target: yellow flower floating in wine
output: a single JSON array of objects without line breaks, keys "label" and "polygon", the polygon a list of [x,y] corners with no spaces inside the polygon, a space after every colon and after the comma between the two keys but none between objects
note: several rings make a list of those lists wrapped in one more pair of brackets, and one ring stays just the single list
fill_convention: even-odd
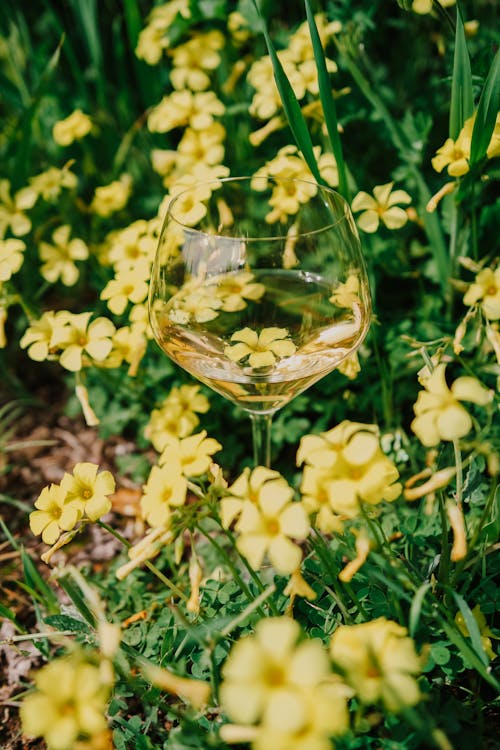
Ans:
[{"label": "yellow flower floating in wine", "polygon": [[239,362],[248,358],[248,364],[253,368],[260,368],[274,365],[279,359],[293,355],[297,349],[290,337],[287,328],[270,327],[262,329],[260,333],[247,327],[236,332],[231,336],[231,340],[236,343],[226,346],[224,353],[232,362]]}]

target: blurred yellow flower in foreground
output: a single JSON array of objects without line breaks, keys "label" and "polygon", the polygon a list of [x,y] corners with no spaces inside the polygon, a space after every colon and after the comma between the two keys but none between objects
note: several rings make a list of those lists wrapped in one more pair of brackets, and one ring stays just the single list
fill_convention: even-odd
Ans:
[{"label": "blurred yellow flower in foreground", "polygon": [[484,268],[476,275],[475,280],[469,287],[463,299],[464,304],[472,306],[478,303],[485,316],[489,320],[496,320],[500,319],[500,266],[494,270],[491,268]]},{"label": "blurred yellow flower in foreground", "polygon": [[[326,650],[318,639],[300,639],[300,625],[289,617],[277,617],[259,620],[254,634],[241,638],[232,649],[222,669],[223,680],[220,691],[221,706],[230,719],[242,725],[259,725],[254,748],[314,748],[331,747],[328,738],[333,734],[338,734],[346,730],[348,725],[347,698],[350,692],[342,682],[333,675]],[[272,737],[276,744],[268,744]]]},{"label": "blurred yellow flower in foreground", "polygon": [[484,406],[493,400],[493,392],[484,388],[476,378],[468,376],[458,377],[449,388],[445,378],[446,365],[442,363],[436,366],[432,373],[420,379],[425,389],[419,392],[414,408],[415,417],[410,427],[424,446],[429,447],[437,445],[441,440],[451,441],[465,436],[472,429],[472,418],[460,401],[468,401]]},{"label": "blurred yellow flower in foreground", "polygon": [[389,711],[399,711],[420,701],[421,695],[416,679],[421,671],[421,660],[417,653],[412,639],[408,637],[406,629],[395,622],[382,618],[356,625],[338,627],[331,639],[330,652],[335,666],[340,670],[348,684],[354,689],[359,700],[365,704],[373,704],[381,702]]},{"label": "blurred yellow flower in foreground", "polygon": [[408,221],[408,216],[405,210],[395,204],[411,204],[411,196],[404,190],[392,190],[394,181],[383,185],[376,186],[373,191],[373,196],[363,191],[359,192],[352,201],[352,208],[353,212],[363,211],[356,221],[359,228],[368,233],[373,233],[377,231],[380,221],[389,229],[399,229]]},{"label": "blurred yellow flower in foreground", "polygon": [[281,358],[293,355],[297,349],[290,337],[287,329],[275,327],[265,328],[259,333],[247,327],[233,333],[230,340],[237,343],[225,347],[224,354],[234,363],[248,358],[248,364],[253,368],[258,368],[272,366]]},{"label": "blurred yellow flower in foreground", "polygon": [[79,140],[88,134],[91,130],[92,126],[92,122],[89,116],[83,113],[81,109],[76,109],[66,118],[55,123],[52,131],[53,137],[56,143],[61,146],[70,146],[75,140]]},{"label": "blurred yellow flower in foreground", "polygon": [[100,667],[84,660],[78,653],[73,655],[54,659],[35,674],[35,691],[27,696],[22,702],[20,711],[23,729],[26,734],[35,737],[43,737],[49,750],[75,750],[78,740],[90,740],[107,731],[106,713],[111,687],[107,675],[104,680]]}]

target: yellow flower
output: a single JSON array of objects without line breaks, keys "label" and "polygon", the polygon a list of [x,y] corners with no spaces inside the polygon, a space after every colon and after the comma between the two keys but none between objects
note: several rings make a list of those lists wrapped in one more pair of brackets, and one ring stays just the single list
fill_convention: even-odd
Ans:
[{"label": "yellow flower", "polygon": [[186,437],[192,433],[199,423],[199,419],[194,412],[185,410],[178,404],[171,403],[167,401],[158,409],[154,409],[151,414],[151,417],[145,431],[145,436],[150,440],[157,451],[161,453],[172,439]]},{"label": "yellow flower", "polygon": [[76,109],[66,118],[55,123],[52,131],[53,137],[56,143],[61,146],[70,146],[75,140],[79,140],[88,134],[91,130],[92,126],[92,122],[89,116],[83,113],[81,109]]},{"label": "yellow flower", "polygon": [[214,438],[207,438],[207,432],[204,430],[199,433],[190,436],[180,440],[176,438],[171,440],[163,451],[159,459],[160,466],[164,465],[179,464],[183,475],[187,477],[198,476],[207,473],[212,463],[212,455],[223,447]]},{"label": "yellow flower", "polygon": [[23,348],[28,348],[28,356],[35,361],[43,361],[56,351],[52,343],[54,335],[66,337],[67,333],[67,325],[72,315],[66,311],[48,311],[43,313],[39,320],[32,322],[20,340],[20,346]]},{"label": "yellow flower", "polygon": [[432,373],[423,379],[424,390],[420,391],[414,406],[415,418],[411,424],[412,429],[424,446],[429,447],[436,445],[442,440],[451,441],[465,436],[472,429],[472,419],[460,401],[469,401],[483,406],[492,401],[493,393],[484,388],[476,378],[468,376],[457,378],[449,389],[445,377],[446,364],[438,364]]},{"label": "yellow flower", "polygon": [[68,314],[66,325],[59,327],[53,331],[51,346],[59,347],[63,350],[59,361],[64,368],[74,372],[81,370],[87,364],[83,355],[88,355],[94,360],[99,362],[105,359],[112,349],[112,337],[116,330],[114,325],[108,318],[100,317],[89,323],[91,316],[90,311],[72,315]]},{"label": "yellow flower", "polygon": [[208,398],[199,392],[200,387],[196,385],[192,386],[184,385],[179,388],[173,388],[159,408],[153,410],[148,424],[145,431],[145,435],[153,444],[156,450],[161,453],[172,439],[188,437],[200,423],[196,413],[206,413],[209,408]]},{"label": "yellow flower", "polygon": [[30,187],[23,188],[15,193],[12,198],[10,194],[10,182],[6,179],[0,179],[0,239],[2,239],[9,228],[14,236],[24,236],[31,230],[31,221],[25,213],[26,210],[32,208],[36,201],[37,193]]},{"label": "yellow flower", "polygon": [[[420,14],[427,14],[432,12],[433,8],[433,0],[413,0],[412,9],[415,13]],[[455,4],[456,0],[440,0],[440,4],[444,7],[449,7]]]},{"label": "yellow flower", "polygon": [[[233,647],[223,667],[220,694],[222,708],[230,719],[244,725],[259,724],[259,730],[265,732],[267,737],[275,735],[277,739],[285,735],[297,745],[286,746],[282,743],[277,747],[310,747],[298,743],[301,734],[317,736],[325,742],[329,736],[346,730],[348,725],[346,702],[347,691],[345,686],[333,676],[326,652],[321,642],[316,639],[299,640],[300,630],[298,623],[287,617],[260,619],[255,630],[255,634],[243,637]],[[268,744],[253,744],[257,748],[269,747]]]},{"label": "yellow flower", "polygon": [[35,674],[35,691],[27,696],[22,702],[20,711],[23,729],[26,734],[35,737],[43,737],[49,750],[74,750],[77,740],[96,737],[107,729],[106,712],[111,686],[108,679],[103,679],[100,667],[87,661],[79,654],[74,654],[68,657],[55,658]]},{"label": "yellow flower", "polygon": [[500,319],[500,266],[494,270],[491,268],[484,268],[477,274],[474,282],[469,287],[463,299],[464,305],[474,305],[480,302],[480,306],[485,316],[489,320],[496,320]]},{"label": "yellow flower", "polygon": [[179,507],[186,502],[187,482],[181,471],[180,464],[172,462],[167,465],[152,467],[140,501],[143,515],[151,527],[165,527],[169,522],[172,508]]},{"label": "yellow flower", "polygon": [[122,230],[110,232],[106,238],[105,251],[105,262],[111,263],[117,272],[135,267],[135,264],[147,261],[151,264],[155,255],[158,242],[158,231],[154,221],[136,220]]},{"label": "yellow flower", "polygon": [[33,534],[42,536],[43,542],[49,545],[54,544],[60,536],[61,531],[68,531],[73,529],[83,514],[84,508],[83,503],[76,499],[67,499],[67,491],[58,484],[52,484],[44,488],[34,504],[37,509],[30,514],[30,528]]},{"label": "yellow flower", "polygon": [[383,501],[394,501],[401,493],[401,485],[397,481],[399,474],[394,464],[383,453],[380,446],[377,426],[351,422],[346,420],[331,430],[318,436],[310,435],[302,437],[297,455],[297,464],[306,463],[301,488],[307,506],[310,510],[320,512],[316,522],[322,526],[330,524],[335,531],[339,520],[334,516],[354,517],[359,513],[360,503],[377,504]]},{"label": "yellow flower", "polygon": [[421,670],[421,661],[416,652],[412,639],[408,637],[406,629],[396,623],[385,618],[381,618],[357,625],[338,627],[331,639],[330,652],[335,666],[340,670],[348,684],[354,689],[359,700],[366,705],[381,702],[389,711],[397,711],[416,704],[421,698],[416,678]]},{"label": "yellow flower", "polygon": [[[431,161],[434,168],[437,172],[441,172],[446,167],[449,175],[455,177],[460,177],[466,174],[470,170],[469,161],[473,129],[477,113],[475,112],[471,117],[466,120],[456,140],[448,138],[443,145],[437,150],[436,155]],[[497,115],[497,124],[494,131],[487,150],[487,157],[491,159],[499,155],[498,144],[498,125],[500,121]]]},{"label": "yellow flower", "polygon": [[220,31],[213,30],[205,33],[199,33],[187,42],[176,47],[172,52],[173,68],[170,74],[171,83],[175,89],[180,90],[187,88],[196,91],[202,91],[210,87],[210,79],[206,72],[217,68],[220,63],[220,56],[218,52],[224,45],[224,38]]},{"label": "yellow flower", "polygon": [[169,42],[168,37],[168,30],[179,13],[185,19],[190,18],[189,0],[168,0],[170,1],[154,7],[148,17],[148,25],[140,32],[136,49],[136,54],[138,58],[143,60],[151,65],[157,64],[160,60],[164,49],[168,47]]},{"label": "yellow flower", "polygon": [[98,465],[88,462],[79,462],[75,466],[72,474],[65,473],[61,482],[61,487],[66,493],[66,503],[77,501],[81,504],[87,517],[93,521],[108,513],[111,507],[111,501],[109,497],[115,490],[115,481],[110,471],[98,471]]},{"label": "yellow flower", "polygon": [[49,201],[53,201],[60,195],[62,188],[72,189],[77,186],[78,180],[75,174],[71,172],[68,165],[62,168],[52,167],[33,177],[29,181],[32,189],[36,195],[41,195],[44,200]]},{"label": "yellow flower", "polygon": [[[248,81],[255,91],[249,110],[251,115],[263,120],[269,119],[282,109],[282,102],[275,82],[273,65],[268,55],[253,62],[247,76]],[[282,50],[278,52],[278,56],[296,96],[299,100],[303,98],[306,92],[303,79],[298,72],[294,58],[289,50]]]},{"label": "yellow flower", "polygon": [[18,239],[11,238],[4,240],[0,240],[0,283],[7,281],[21,268],[24,258],[24,251],[26,247],[25,243]]},{"label": "yellow flower", "polygon": [[302,558],[301,548],[291,539],[302,541],[308,536],[310,529],[308,515],[301,502],[292,502],[293,489],[284,483],[279,485],[279,492],[271,494],[268,482],[263,491],[259,492],[258,501],[243,503],[235,529],[238,535],[237,548],[255,570],[260,568],[266,555],[277,572],[284,575],[293,573],[299,566]]},{"label": "yellow flower", "polygon": [[117,329],[112,338],[112,350],[102,364],[109,368],[119,367],[124,361],[130,365],[128,373],[132,377],[136,375],[139,364],[146,351],[147,341],[144,326],[136,324],[131,326],[125,326]]},{"label": "yellow flower", "polygon": [[257,503],[260,498],[272,497],[281,498],[287,503],[292,497],[291,489],[286,481],[278,472],[262,466],[259,466],[252,470],[247,467],[228,489],[228,495],[221,500],[221,518],[223,527],[227,529],[241,512],[246,502]]},{"label": "yellow flower", "polygon": [[249,367],[256,368],[273,366],[279,359],[293,355],[297,348],[289,336],[288,330],[284,328],[272,327],[262,329],[259,333],[247,327],[232,334],[231,339],[235,344],[225,346],[224,354],[234,363],[248,358]]},{"label": "yellow flower", "polygon": [[185,89],[173,92],[168,96],[164,97],[150,112],[147,121],[148,129],[152,132],[164,133],[176,128],[189,126],[194,130],[203,130],[211,126],[215,116],[220,116],[224,114],[225,110],[224,104],[219,100],[213,91],[200,92],[194,93]]},{"label": "yellow flower", "polygon": [[214,122],[209,126],[202,130],[195,130],[189,127],[185,130],[183,135],[177,147],[176,153],[177,157],[176,162],[179,169],[184,173],[190,172],[193,166],[201,162],[204,164],[211,166],[219,164],[222,160],[224,156],[224,141],[226,134],[225,128],[219,122]]},{"label": "yellow flower", "polygon": [[207,214],[207,208],[204,202],[210,195],[212,191],[204,186],[190,186],[192,189],[184,189],[189,186],[183,184],[182,189],[175,198],[175,203],[172,209],[173,215],[178,222],[186,226],[194,226]]},{"label": "yellow flower", "polygon": [[377,231],[380,221],[389,229],[397,229],[401,227],[407,222],[408,218],[406,211],[395,204],[399,203],[410,204],[411,198],[405,190],[392,190],[394,183],[389,183],[374,187],[373,197],[366,192],[362,191],[356,195],[352,202],[352,208],[353,212],[364,211],[357,219],[358,227],[369,234]]},{"label": "yellow flower", "polygon": [[132,178],[127,174],[122,174],[120,179],[112,182],[108,185],[97,187],[90,205],[90,210],[100,216],[105,218],[122,209],[126,206],[130,196],[132,184]]},{"label": "yellow flower", "polygon": [[71,225],[61,225],[52,233],[53,244],[41,241],[39,249],[40,257],[43,262],[40,271],[43,277],[52,284],[59,280],[66,286],[71,286],[75,284],[80,274],[73,260],[85,260],[88,256],[88,247],[81,239],[75,238],[70,241]]},{"label": "yellow flower", "polygon": [[146,259],[142,258],[128,268],[123,268],[117,272],[115,277],[108,282],[100,294],[100,298],[107,301],[108,308],[116,315],[121,315],[125,310],[129,302],[136,304],[143,302],[146,298],[148,293],[148,281],[150,274],[151,263]]}]

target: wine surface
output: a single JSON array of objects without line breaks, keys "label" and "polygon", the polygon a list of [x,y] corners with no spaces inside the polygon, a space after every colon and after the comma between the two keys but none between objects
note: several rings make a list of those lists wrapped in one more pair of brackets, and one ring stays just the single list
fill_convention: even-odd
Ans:
[{"label": "wine surface", "polygon": [[278,269],[259,269],[246,274],[243,283],[239,272],[207,277],[202,284],[190,280],[165,303],[157,301],[154,310],[158,342],[167,355],[192,375],[247,411],[257,413],[273,413],[336,367],[357,349],[366,334],[369,315],[358,294],[349,294],[338,300],[331,295],[336,291],[331,282],[309,272]]}]

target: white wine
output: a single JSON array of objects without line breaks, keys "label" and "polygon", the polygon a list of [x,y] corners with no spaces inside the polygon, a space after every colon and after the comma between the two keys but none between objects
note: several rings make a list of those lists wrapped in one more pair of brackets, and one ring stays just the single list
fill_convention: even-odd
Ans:
[{"label": "white wine", "polygon": [[[206,278],[203,283],[189,281],[165,303],[155,306],[153,310],[158,342],[167,355],[192,375],[249,412],[260,413],[273,413],[336,367],[357,348],[363,339],[369,324],[369,316],[362,294],[350,294],[349,303],[334,304],[332,283],[317,275],[304,271],[275,269],[244,271],[246,284],[239,283],[238,272]],[[263,333],[272,342],[265,347],[260,343]]]}]

